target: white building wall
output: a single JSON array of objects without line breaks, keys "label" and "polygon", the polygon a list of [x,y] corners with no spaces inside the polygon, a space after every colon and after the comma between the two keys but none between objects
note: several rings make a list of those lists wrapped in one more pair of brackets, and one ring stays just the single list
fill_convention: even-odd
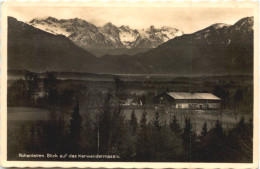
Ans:
[{"label": "white building wall", "polygon": [[196,109],[219,109],[220,107],[220,103],[176,103],[176,109],[189,109],[187,108]]}]

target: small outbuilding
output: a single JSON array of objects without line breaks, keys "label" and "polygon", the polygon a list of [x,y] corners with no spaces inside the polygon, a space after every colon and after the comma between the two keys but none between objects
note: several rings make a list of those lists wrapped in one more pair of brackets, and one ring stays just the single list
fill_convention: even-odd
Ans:
[{"label": "small outbuilding", "polygon": [[164,92],[154,98],[155,105],[156,104],[157,104],[169,106],[173,107],[177,109],[220,109],[221,107],[221,99],[211,93],[198,93],[178,92]]}]

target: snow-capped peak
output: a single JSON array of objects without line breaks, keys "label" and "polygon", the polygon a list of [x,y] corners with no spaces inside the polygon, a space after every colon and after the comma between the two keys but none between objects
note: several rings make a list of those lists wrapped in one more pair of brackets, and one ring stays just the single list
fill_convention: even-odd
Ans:
[{"label": "snow-capped peak", "polygon": [[131,30],[131,28],[127,25],[121,25],[119,28],[119,29],[127,31]]},{"label": "snow-capped peak", "polygon": [[102,26],[103,27],[98,27],[91,23],[79,18],[67,19],[57,19],[53,17],[48,17],[46,18],[36,19],[30,20],[29,24],[37,28],[56,35],[61,34],[69,38],[78,45],[86,49],[91,48],[147,48],[153,48],[175,37],[183,34],[183,32],[178,30],[178,29],[165,26],[158,28],[152,25],[149,28],[137,30],[138,29],[133,29],[128,25],[123,25],[119,27],[115,26],[113,23],[109,22]]},{"label": "snow-capped peak", "polygon": [[54,22],[57,22],[59,20],[53,17],[48,17],[46,20]]}]

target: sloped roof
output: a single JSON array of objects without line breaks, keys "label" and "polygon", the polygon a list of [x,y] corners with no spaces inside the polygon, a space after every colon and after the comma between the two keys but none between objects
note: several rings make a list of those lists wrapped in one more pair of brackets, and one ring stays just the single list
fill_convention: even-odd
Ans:
[{"label": "sloped roof", "polygon": [[180,92],[168,92],[167,94],[173,98],[176,99],[193,99],[208,100],[221,100],[221,99],[211,93],[196,93]]}]

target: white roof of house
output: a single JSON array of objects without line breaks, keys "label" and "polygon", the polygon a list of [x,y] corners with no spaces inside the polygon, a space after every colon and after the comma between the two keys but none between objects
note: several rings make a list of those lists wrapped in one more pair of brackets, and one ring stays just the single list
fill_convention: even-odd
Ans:
[{"label": "white roof of house", "polygon": [[211,93],[196,93],[180,92],[168,92],[167,94],[174,98],[175,99],[193,99],[208,100],[221,100],[220,98],[216,96]]}]

